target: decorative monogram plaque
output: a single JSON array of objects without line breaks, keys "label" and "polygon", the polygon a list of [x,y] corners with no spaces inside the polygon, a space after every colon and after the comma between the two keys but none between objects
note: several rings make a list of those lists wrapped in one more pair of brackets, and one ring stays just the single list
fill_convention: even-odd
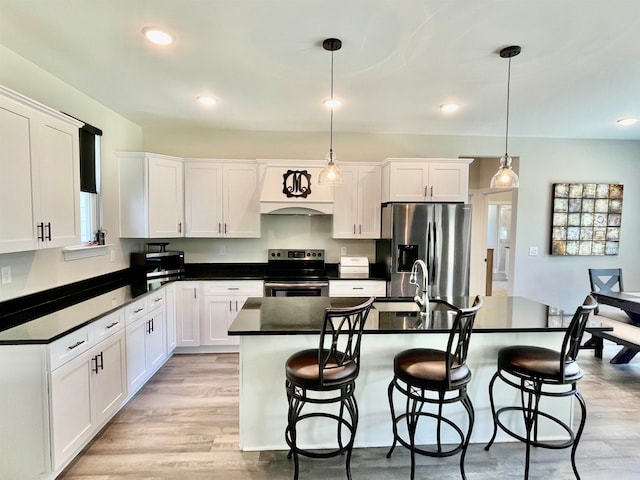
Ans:
[{"label": "decorative monogram plaque", "polygon": [[283,193],[289,198],[293,197],[298,198],[305,198],[311,194],[311,175],[305,170],[288,170],[283,176]]}]

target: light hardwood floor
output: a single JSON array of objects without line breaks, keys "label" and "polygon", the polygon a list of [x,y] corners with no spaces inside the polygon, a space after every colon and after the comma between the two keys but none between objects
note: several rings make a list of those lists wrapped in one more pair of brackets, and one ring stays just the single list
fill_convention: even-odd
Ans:
[{"label": "light hardwood floor", "polygon": [[[238,356],[234,354],[174,356],[81,454],[58,480],[159,480],[182,479],[191,480],[292,479],[292,463],[286,457],[286,452],[240,452],[238,446]],[[627,480],[640,479],[640,358],[625,366],[612,366],[607,361],[616,353],[618,346],[606,345],[604,361],[595,360],[591,351],[582,351],[579,362],[587,374],[579,384],[587,403],[588,414],[585,432],[577,453],[578,468],[583,480]],[[465,470],[469,479],[523,479],[524,446],[517,442],[495,444],[488,453],[481,445],[470,445]],[[409,479],[409,459],[405,449],[398,447],[390,460],[385,457],[386,448],[355,449],[351,468],[354,480]],[[569,461],[569,450],[533,449],[530,479],[558,480],[574,478]],[[343,459],[339,457],[325,460],[301,459],[301,480],[345,479]],[[418,457],[417,479],[459,479],[458,456],[441,459]]]}]

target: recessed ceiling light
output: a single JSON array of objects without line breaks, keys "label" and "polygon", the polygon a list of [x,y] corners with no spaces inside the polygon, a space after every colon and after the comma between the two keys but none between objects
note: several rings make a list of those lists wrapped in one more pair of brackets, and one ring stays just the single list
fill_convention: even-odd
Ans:
[{"label": "recessed ceiling light", "polygon": [[638,122],[638,118],[632,117],[628,117],[630,118],[626,118],[620,119],[617,121],[617,123],[622,126],[630,126],[635,124]]},{"label": "recessed ceiling light", "polygon": [[209,106],[214,105],[218,102],[215,98],[208,96],[206,96],[202,95],[204,96],[199,96],[197,97],[197,101],[202,104],[205,105]]},{"label": "recessed ceiling light", "polygon": [[331,109],[340,107],[341,106],[341,102],[337,99],[333,98],[334,99],[327,99],[323,101],[323,103],[327,108],[331,108]]},{"label": "recessed ceiling light", "polygon": [[440,109],[444,112],[449,113],[457,111],[460,107],[460,105],[453,103],[448,103],[440,105]]},{"label": "recessed ceiling light", "polygon": [[156,27],[145,27],[142,31],[145,37],[151,42],[163,46],[171,44],[173,40],[172,36],[166,32]]}]

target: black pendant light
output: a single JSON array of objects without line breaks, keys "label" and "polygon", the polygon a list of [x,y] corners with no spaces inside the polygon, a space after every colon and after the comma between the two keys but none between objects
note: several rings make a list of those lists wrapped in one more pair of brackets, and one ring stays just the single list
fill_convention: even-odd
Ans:
[{"label": "black pendant light", "polygon": [[512,159],[508,152],[509,111],[511,58],[520,54],[521,50],[521,46],[511,46],[501,49],[499,53],[501,58],[508,58],[509,62],[508,67],[506,120],[505,150],[505,154],[501,157],[498,171],[492,178],[490,184],[490,188],[515,188],[519,187],[519,180],[518,175],[512,170]]},{"label": "black pendant light", "polygon": [[326,50],[331,52],[331,69],[330,92],[329,106],[330,110],[330,142],[329,151],[326,157],[327,161],[327,164],[320,174],[319,179],[319,183],[325,185],[338,185],[342,184],[342,177],[339,169],[336,164],[336,158],[333,149],[333,111],[335,104],[333,96],[333,67],[334,69],[333,52],[341,48],[342,44],[341,40],[334,38],[328,38],[323,41],[323,48]]}]

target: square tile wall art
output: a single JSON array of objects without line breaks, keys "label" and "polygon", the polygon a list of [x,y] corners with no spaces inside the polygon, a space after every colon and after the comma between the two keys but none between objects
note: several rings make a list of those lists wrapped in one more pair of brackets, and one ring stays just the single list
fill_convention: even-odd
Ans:
[{"label": "square tile wall art", "polygon": [[617,255],[619,251],[620,232],[623,196],[623,185],[619,184],[581,183],[558,183],[553,185],[553,202],[551,244],[551,255]]}]

